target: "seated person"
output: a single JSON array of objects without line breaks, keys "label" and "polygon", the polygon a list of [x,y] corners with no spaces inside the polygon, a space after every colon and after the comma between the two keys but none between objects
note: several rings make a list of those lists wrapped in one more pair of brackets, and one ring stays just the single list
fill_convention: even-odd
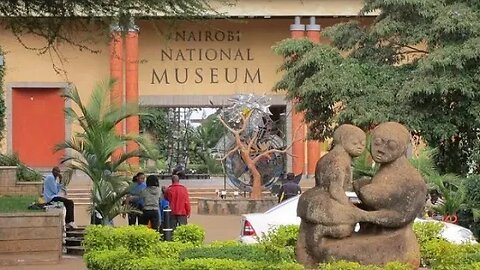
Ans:
[{"label": "seated person", "polygon": [[45,203],[58,202],[62,202],[66,209],[65,221],[65,225],[66,229],[73,229],[77,228],[74,222],[74,203],[72,200],[65,198],[62,194],[64,190],[64,186],[58,182],[62,180],[61,172],[59,167],[54,167],[51,174],[47,175],[44,181],[44,188],[43,186],[44,193],[44,197]]}]

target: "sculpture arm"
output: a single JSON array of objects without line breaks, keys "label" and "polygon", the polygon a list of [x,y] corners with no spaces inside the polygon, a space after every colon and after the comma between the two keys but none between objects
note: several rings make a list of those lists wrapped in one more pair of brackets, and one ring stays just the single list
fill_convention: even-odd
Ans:
[{"label": "sculpture arm", "polygon": [[343,183],[346,176],[344,173],[340,173],[333,177],[335,178],[330,180],[329,191],[330,194],[333,199],[340,203],[344,205],[348,205],[349,204],[349,200],[345,194],[345,190],[343,188]]},{"label": "sculpture arm", "polygon": [[393,228],[397,228],[405,226],[412,222],[414,220],[415,216],[413,218],[409,215],[400,211],[389,209],[380,209],[382,210],[370,211],[364,211],[362,214],[362,221],[363,221],[379,225],[385,227]]},{"label": "sculpture arm", "polygon": [[361,177],[361,178],[354,181],[353,180],[353,185],[354,191],[358,194],[361,188],[365,186],[371,182],[371,178],[369,177]]}]

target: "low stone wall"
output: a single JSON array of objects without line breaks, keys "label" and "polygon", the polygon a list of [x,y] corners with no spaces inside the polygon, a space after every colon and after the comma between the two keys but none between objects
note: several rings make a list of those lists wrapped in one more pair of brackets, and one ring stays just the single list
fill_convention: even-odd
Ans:
[{"label": "low stone wall", "polygon": [[42,191],[42,187],[43,183],[39,182],[17,182],[17,178],[16,173],[17,167],[13,166],[0,166],[0,195],[40,195]]},{"label": "low stone wall", "polygon": [[272,207],[277,204],[277,198],[265,198],[260,200],[256,200],[243,198],[231,198],[227,199],[215,198],[198,198],[198,214],[207,215],[238,215],[250,213],[255,213],[264,212]]},{"label": "low stone wall", "polygon": [[62,215],[59,213],[17,213],[13,214],[0,214],[0,266],[30,264],[50,264],[59,262],[62,254],[62,237],[63,233],[62,222]]}]

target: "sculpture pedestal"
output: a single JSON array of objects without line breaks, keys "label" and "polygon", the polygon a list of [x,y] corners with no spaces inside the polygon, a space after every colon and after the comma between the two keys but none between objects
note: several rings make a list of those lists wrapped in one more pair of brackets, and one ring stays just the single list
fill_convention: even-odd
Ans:
[{"label": "sculpture pedestal", "polygon": [[406,264],[412,265],[416,270],[420,264],[420,249],[411,225],[402,228],[394,230],[385,230],[378,235],[361,233],[355,233],[350,237],[342,239],[324,239],[317,250],[316,254],[311,254],[323,261],[342,260],[355,261],[365,265],[384,265],[389,262],[396,261]]}]

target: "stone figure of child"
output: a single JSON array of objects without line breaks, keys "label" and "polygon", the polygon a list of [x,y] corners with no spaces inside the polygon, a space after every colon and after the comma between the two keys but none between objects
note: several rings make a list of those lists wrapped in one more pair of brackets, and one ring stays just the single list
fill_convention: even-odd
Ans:
[{"label": "stone figure of child", "polygon": [[354,232],[354,227],[363,211],[354,206],[349,200],[345,193],[345,188],[351,186],[352,178],[351,163],[353,157],[357,157],[365,150],[366,140],[366,134],[358,127],[346,124],[338,127],[334,132],[333,141],[334,146],[332,150],[318,161],[316,168],[315,179],[315,187],[307,191],[300,197],[297,210],[297,215],[302,219],[300,229],[300,234],[297,243],[297,258],[301,264],[315,266],[317,262],[314,258],[315,254],[308,254],[308,250],[314,250],[313,246],[319,245],[324,237],[337,238],[342,238],[350,236]]}]

